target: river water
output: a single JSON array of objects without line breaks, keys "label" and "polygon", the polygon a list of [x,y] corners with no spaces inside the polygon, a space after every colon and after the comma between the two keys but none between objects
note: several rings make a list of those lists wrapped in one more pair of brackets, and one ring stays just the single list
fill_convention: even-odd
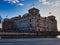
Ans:
[{"label": "river water", "polygon": [[14,39],[0,39],[0,45],[60,45],[60,36],[57,36],[57,38],[26,38]]},{"label": "river water", "polygon": [[58,35],[57,38],[60,38],[60,35]]},{"label": "river water", "polygon": [[18,39],[0,39],[0,45],[60,45],[60,39],[58,38],[22,38]]}]

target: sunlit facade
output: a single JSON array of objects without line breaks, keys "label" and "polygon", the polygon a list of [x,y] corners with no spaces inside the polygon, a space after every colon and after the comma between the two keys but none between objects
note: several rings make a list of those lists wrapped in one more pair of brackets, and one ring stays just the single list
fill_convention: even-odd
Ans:
[{"label": "sunlit facade", "polygon": [[[28,13],[25,14],[21,17],[20,15],[18,17],[14,17],[10,19],[9,18],[10,22],[12,21],[12,23],[9,24],[13,26],[11,29],[13,29],[17,31],[18,30],[18,31],[21,31],[22,30],[24,31],[25,30],[25,31],[57,31],[57,21],[56,21],[55,16],[52,15],[47,17],[43,17],[39,13],[40,10],[35,8],[32,8],[28,10]],[[9,25],[8,23],[9,23],[9,21],[8,22],[5,21],[3,22],[3,30],[8,30],[9,26],[7,26],[7,25]],[[7,24],[7,25],[6,24]],[[7,27],[6,26],[7,26]],[[11,26],[10,26],[11,27]],[[7,28],[7,29],[6,28]]]}]

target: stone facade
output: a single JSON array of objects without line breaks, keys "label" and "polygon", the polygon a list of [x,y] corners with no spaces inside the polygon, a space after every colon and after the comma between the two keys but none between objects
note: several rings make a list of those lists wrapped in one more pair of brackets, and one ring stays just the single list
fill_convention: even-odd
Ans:
[{"label": "stone facade", "polygon": [[[28,10],[28,13],[24,14],[21,18],[21,16],[11,18],[10,21],[10,23],[12,19],[13,20],[12,24],[9,25],[13,25],[14,29],[18,30],[19,31],[23,30],[24,31],[57,31],[57,22],[55,18],[56,17],[52,15],[47,17],[42,17],[39,13],[39,9],[33,8],[32,8]],[[5,30],[5,27],[8,26],[4,23],[6,22],[9,26],[8,22],[4,21],[3,26],[4,28],[3,29]],[[9,28],[9,27],[10,26],[6,27]]]}]

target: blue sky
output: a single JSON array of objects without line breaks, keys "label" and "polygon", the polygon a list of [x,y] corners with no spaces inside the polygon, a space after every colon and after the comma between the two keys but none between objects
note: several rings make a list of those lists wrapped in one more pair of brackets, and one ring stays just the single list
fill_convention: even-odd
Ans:
[{"label": "blue sky", "polygon": [[[9,18],[14,17],[19,15],[23,16],[22,15],[29,12],[28,11],[31,7],[32,9],[32,4],[36,4],[35,5],[34,7],[39,9],[40,11],[41,16],[43,17],[47,16],[45,17],[52,15],[56,16],[57,23],[58,29],[59,31],[60,29],[60,0],[0,0],[0,16],[2,16],[2,18],[6,18],[7,15],[8,17]],[[49,14],[49,12],[52,12],[52,14]]]}]

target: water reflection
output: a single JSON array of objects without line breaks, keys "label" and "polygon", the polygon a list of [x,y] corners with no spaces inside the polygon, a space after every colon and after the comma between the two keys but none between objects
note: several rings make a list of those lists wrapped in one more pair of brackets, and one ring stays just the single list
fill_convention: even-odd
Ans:
[{"label": "water reflection", "polygon": [[57,38],[60,38],[60,35],[58,35]]},{"label": "water reflection", "polygon": [[20,39],[0,39],[0,45],[60,45],[60,39],[54,38],[24,38]]}]

